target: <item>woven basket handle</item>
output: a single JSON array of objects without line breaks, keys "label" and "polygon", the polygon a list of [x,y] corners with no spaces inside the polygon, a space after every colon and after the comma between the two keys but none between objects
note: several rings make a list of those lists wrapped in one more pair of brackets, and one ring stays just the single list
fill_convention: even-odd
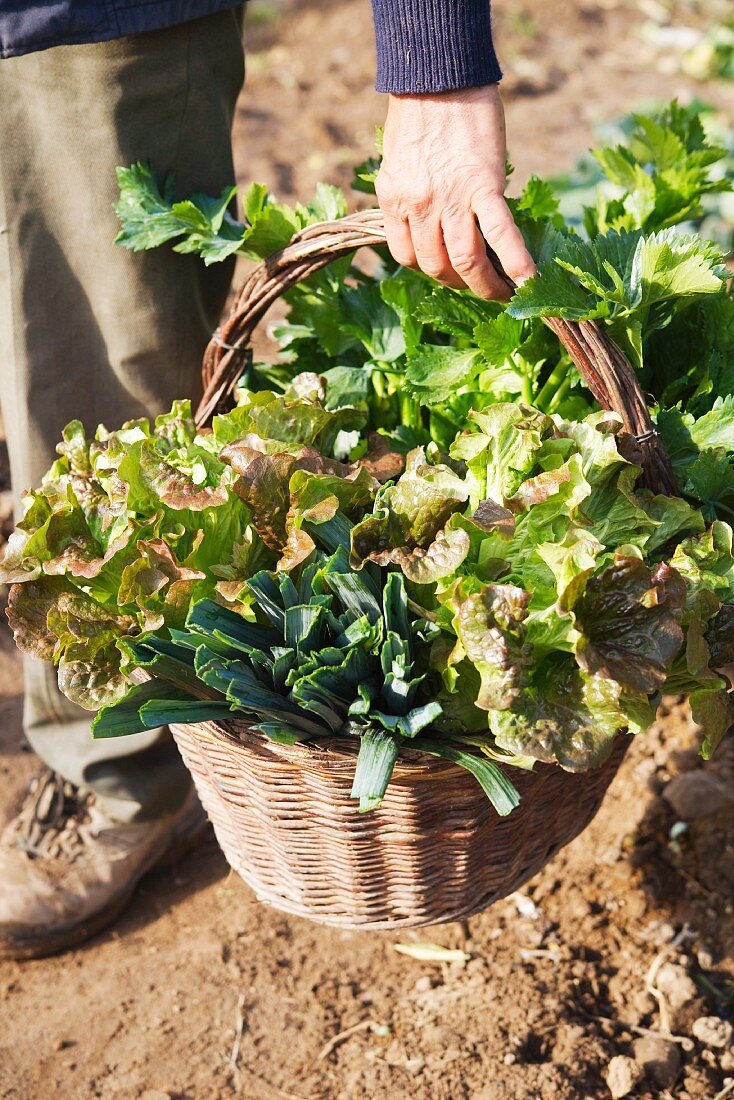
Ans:
[{"label": "woven basket handle", "polygon": [[[272,305],[284,292],[337,259],[363,246],[385,245],[386,239],[383,216],[379,210],[370,210],[333,221],[311,225],[296,235],[287,247],[269,257],[254,269],[239,292],[229,318],[214,335],[206,350],[202,364],[203,394],[195,419],[199,427],[208,424],[214,414],[228,408],[238,380],[248,362],[250,339],[256,327]],[[651,490],[671,495],[678,491],[669,457],[652,421],[633,368],[622,351],[594,321],[570,322],[549,316],[544,320],[567,351],[592,394],[604,409],[617,412],[622,418],[627,440],[626,455],[642,467],[644,484]],[[510,288],[515,287],[489,249],[493,263]]]}]

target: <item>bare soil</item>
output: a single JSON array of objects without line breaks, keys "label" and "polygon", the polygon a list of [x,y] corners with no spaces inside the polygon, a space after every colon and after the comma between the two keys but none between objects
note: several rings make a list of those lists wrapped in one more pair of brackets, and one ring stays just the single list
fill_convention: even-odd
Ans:
[{"label": "bare soil", "polygon": [[[117,927],[61,958],[18,965],[0,963],[0,1099],[215,1100],[357,1100],[383,1093],[395,1100],[594,1100],[610,1095],[605,1079],[611,1057],[628,1054],[647,1031],[668,1036],[666,1072],[652,1068],[636,1087],[635,1097],[707,1100],[734,1094],[734,1055],[691,1038],[693,1021],[702,1016],[728,1017],[734,998],[734,815],[730,806],[681,828],[662,791],[673,776],[698,770],[697,735],[683,708],[670,705],[653,732],[633,745],[597,820],[519,894],[467,922],[408,933],[355,934],[325,929],[268,910],[229,870],[211,838],[174,870],[149,876]],[[275,3],[255,0],[250,15],[249,77],[236,122],[240,180],[262,179],[284,198],[305,198],[319,178],[347,185],[351,166],[371,153],[373,129],[385,107],[373,90],[373,41],[366,0]],[[498,39],[505,66],[511,154],[521,180],[531,171],[548,174],[569,168],[591,139],[594,125],[653,99],[699,96],[723,107],[734,105],[733,86],[700,85],[676,74],[665,51],[642,42],[642,21],[667,18],[657,0],[634,6],[616,0],[518,5],[496,0]],[[0,768],[4,782],[0,817],[8,817],[37,763],[22,744],[20,666],[7,631],[0,627]],[[424,963],[396,952],[395,943],[431,942],[463,949],[464,963]],[[734,744],[704,770],[733,787]],[[676,9],[679,22],[700,26],[708,6],[690,3]]]}]

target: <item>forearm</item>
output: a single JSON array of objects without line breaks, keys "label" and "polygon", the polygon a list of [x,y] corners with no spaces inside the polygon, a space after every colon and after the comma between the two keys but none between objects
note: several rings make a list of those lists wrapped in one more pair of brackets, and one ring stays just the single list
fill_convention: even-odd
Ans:
[{"label": "forearm", "polygon": [[377,44],[377,91],[405,94],[435,93],[496,83],[502,76],[492,42],[489,0],[372,0]]},{"label": "forearm", "polygon": [[504,198],[506,153],[503,110],[498,85],[501,74],[492,43],[489,0],[372,0],[375,17],[378,63],[377,89],[390,93],[383,145],[383,160],[376,182],[376,194],[384,216],[388,245],[397,263],[418,269],[457,289],[469,288],[484,298],[508,298],[508,284],[490,263],[485,245],[489,242],[511,282],[519,283],[534,273],[534,264]]}]

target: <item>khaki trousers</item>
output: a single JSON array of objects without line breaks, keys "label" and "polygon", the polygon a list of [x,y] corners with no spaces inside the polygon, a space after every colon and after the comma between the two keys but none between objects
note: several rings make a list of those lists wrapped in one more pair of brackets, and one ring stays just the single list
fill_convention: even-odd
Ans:
[{"label": "khaki trousers", "polygon": [[[231,10],[174,27],[108,42],[60,47],[0,62],[0,393],[15,497],[38,482],[53,460],[63,425],[77,417],[92,431],[99,422],[115,428],[127,419],[164,412],[175,398],[200,396],[200,358],[226,299],[232,268],[224,264],[207,268],[196,257],[174,254],[169,247],[133,254],[112,243],[119,227],[112,207],[117,195],[115,166],[148,159],[160,175],[174,171],[180,195],[198,190],[215,194],[234,180],[231,146],[233,112],[244,74],[240,11]],[[110,740],[92,740],[89,714],[67,701],[58,690],[54,668],[41,661],[26,659],[24,728],[33,749],[48,765],[76,784],[94,791],[120,820],[148,817],[173,809],[185,799],[190,780],[167,730]]]}]

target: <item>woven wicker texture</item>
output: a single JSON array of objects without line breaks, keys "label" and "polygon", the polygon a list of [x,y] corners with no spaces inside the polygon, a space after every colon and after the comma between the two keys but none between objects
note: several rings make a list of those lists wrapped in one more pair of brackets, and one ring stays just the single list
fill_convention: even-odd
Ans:
[{"label": "woven wicker texture", "polygon": [[276,745],[241,722],[228,724],[236,739],[215,723],[173,727],[173,733],[228,862],[254,890],[259,899],[287,912],[325,924],[375,930],[437,923],[466,918],[519,888],[565,845],[581,832],[596,813],[627,749],[628,737],[620,737],[606,765],[578,776],[544,764],[529,773],[511,768],[511,778],[521,795],[520,806],[507,818],[499,818],[476,781],[459,767],[410,752],[399,762],[380,808],[362,815],[349,795],[357,756],[353,741],[334,740],[326,747]]},{"label": "woven wicker texture", "polygon": [[[245,722],[174,727],[173,732],[228,861],[262,900],[290,913],[337,926],[377,929],[420,925],[464,918],[517,889],[587,825],[597,810],[626,750],[627,738],[620,736],[609,761],[597,770],[577,776],[544,764],[529,773],[513,768],[510,777],[522,796],[520,806],[507,818],[499,818],[474,778],[455,766],[412,752],[403,753],[381,807],[361,816],[349,795],[358,751],[355,742],[337,739],[314,746],[281,747],[254,733]],[[251,335],[274,301],[296,283],[359,247],[385,245],[385,232],[381,212],[373,210],[302,230],[288,247],[256,266],[238,295],[229,318],[212,339],[203,361],[204,394],[196,418],[201,426],[229,406],[236,383],[248,361]],[[545,322],[556,333],[599,403],[622,414],[629,456],[642,465],[644,482],[656,492],[674,492],[675,483],[667,454],[656,433],[633,369],[623,354],[594,322],[572,323],[549,317]]]}]

